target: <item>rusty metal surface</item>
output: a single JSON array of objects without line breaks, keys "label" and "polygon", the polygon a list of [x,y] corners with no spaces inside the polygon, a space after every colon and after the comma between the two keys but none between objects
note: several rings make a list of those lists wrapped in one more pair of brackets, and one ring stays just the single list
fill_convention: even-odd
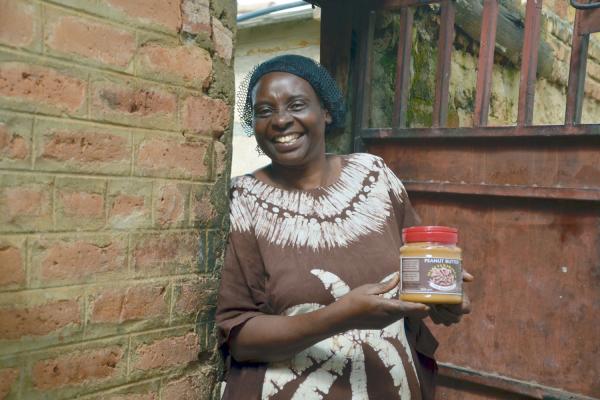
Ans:
[{"label": "rusty metal surface", "polygon": [[413,16],[415,11],[411,8],[406,7],[401,9],[400,14],[400,28],[397,53],[397,58],[395,90],[393,117],[393,126],[403,128],[407,127],[407,120],[406,120],[408,104],[408,97],[410,86],[410,64],[412,44]]},{"label": "rusty metal surface", "polygon": [[368,128],[360,130],[360,135],[364,140],[379,139],[383,140],[430,139],[475,138],[500,138],[523,137],[537,138],[541,140],[552,137],[591,137],[600,135],[600,124],[590,124],[586,125],[570,125],[566,126],[560,125],[516,126],[508,126],[486,127],[485,129],[461,128],[415,128],[405,129],[383,128]]},{"label": "rusty metal surface", "polygon": [[[600,326],[593,317],[600,315],[600,163],[600,124],[578,125],[575,116],[565,125],[531,126],[536,65],[535,52],[539,38],[540,0],[528,0],[525,34],[523,67],[518,126],[487,127],[488,89],[493,50],[494,1],[485,0],[480,67],[477,98],[476,128],[405,128],[402,95],[407,83],[397,81],[393,127],[367,127],[369,91],[378,89],[370,74],[372,35],[372,16],[357,7],[362,22],[356,25],[359,47],[356,72],[353,76],[354,124],[355,149],[380,155],[404,182],[413,203],[425,223],[456,226],[460,230],[466,268],[477,277],[468,289],[474,305],[473,313],[459,325],[451,328],[432,327],[442,345],[437,356],[443,362],[438,399],[579,399],[600,398],[600,340]],[[369,8],[386,7],[396,9],[432,2],[412,0],[383,0],[379,2],[359,2]],[[578,11],[579,33],[595,24],[596,14],[582,14]],[[575,78],[586,73],[581,64],[586,52],[581,48],[574,52],[577,63],[571,72]],[[405,47],[398,51],[398,63],[408,63]],[[571,86],[569,95],[583,96]],[[406,68],[400,68],[398,74],[403,79]]]},{"label": "rusty metal surface", "polygon": [[533,118],[535,90],[535,84],[537,71],[538,53],[540,38],[540,24],[542,8],[542,0],[528,0],[526,8],[525,29],[523,48],[521,60],[520,84],[519,93],[517,124],[521,126],[526,125],[531,125]]},{"label": "rusty metal surface", "polygon": [[480,39],[480,47],[478,61],[478,69],[476,85],[476,92],[474,122],[475,126],[487,126],[491,92],[492,76],[492,69],[494,61],[494,55],[496,36],[497,21],[499,9],[498,0],[484,0],[484,6],[482,18],[482,25]]},{"label": "rusty metal surface", "polygon": [[588,34],[598,32],[600,32],[600,7],[592,10],[584,10],[581,18],[579,30],[580,33]]},{"label": "rusty metal surface", "polygon": [[447,122],[451,61],[451,54],[453,46],[455,13],[455,7],[452,0],[446,0],[441,3],[441,10],[440,25],[438,47],[438,55],[435,88],[435,100],[434,98],[432,121],[433,127],[445,127]]}]

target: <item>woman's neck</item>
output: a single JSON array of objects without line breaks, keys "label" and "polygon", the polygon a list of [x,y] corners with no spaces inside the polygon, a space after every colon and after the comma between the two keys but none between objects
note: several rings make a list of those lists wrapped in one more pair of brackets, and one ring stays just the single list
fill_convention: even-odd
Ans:
[{"label": "woman's neck", "polygon": [[341,169],[341,164],[337,156],[328,156],[324,154],[319,159],[300,167],[292,167],[273,164],[265,171],[268,179],[276,186],[285,189],[308,190],[331,185],[338,179]]}]

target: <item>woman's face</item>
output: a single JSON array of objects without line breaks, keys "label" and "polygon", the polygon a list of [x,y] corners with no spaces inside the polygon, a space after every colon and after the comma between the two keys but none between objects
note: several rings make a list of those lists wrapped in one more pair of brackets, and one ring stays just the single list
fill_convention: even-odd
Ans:
[{"label": "woman's face", "polygon": [[324,138],[326,124],[331,122],[331,117],[329,113],[321,104],[320,100],[311,85],[303,79],[293,74],[282,72],[271,72],[263,76],[255,86],[252,95],[254,116],[253,125],[258,145],[267,156],[276,164],[287,166],[302,166],[323,156],[325,151],[325,143]]}]

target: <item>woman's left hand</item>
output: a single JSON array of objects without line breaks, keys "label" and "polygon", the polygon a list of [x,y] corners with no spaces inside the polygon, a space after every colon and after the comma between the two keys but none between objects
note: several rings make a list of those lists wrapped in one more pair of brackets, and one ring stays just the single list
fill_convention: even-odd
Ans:
[{"label": "woman's left hand", "polygon": [[[464,314],[470,313],[471,309],[470,301],[466,293],[464,291],[461,304],[448,305],[438,304],[430,304],[429,316],[435,324],[441,324],[448,326],[459,322]],[[471,282],[475,279],[472,275],[465,271],[463,271],[463,282]]]}]

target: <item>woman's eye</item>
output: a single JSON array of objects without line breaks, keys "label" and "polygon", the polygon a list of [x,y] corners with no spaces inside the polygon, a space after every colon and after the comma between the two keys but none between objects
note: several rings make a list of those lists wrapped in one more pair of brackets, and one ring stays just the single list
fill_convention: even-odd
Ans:
[{"label": "woman's eye", "polygon": [[304,109],[306,105],[304,102],[295,102],[291,104],[290,103],[289,109],[292,111],[300,111]]},{"label": "woman's eye", "polygon": [[256,109],[254,112],[254,116],[260,118],[262,118],[267,117],[271,115],[272,111],[270,108],[259,108],[261,109]]}]

